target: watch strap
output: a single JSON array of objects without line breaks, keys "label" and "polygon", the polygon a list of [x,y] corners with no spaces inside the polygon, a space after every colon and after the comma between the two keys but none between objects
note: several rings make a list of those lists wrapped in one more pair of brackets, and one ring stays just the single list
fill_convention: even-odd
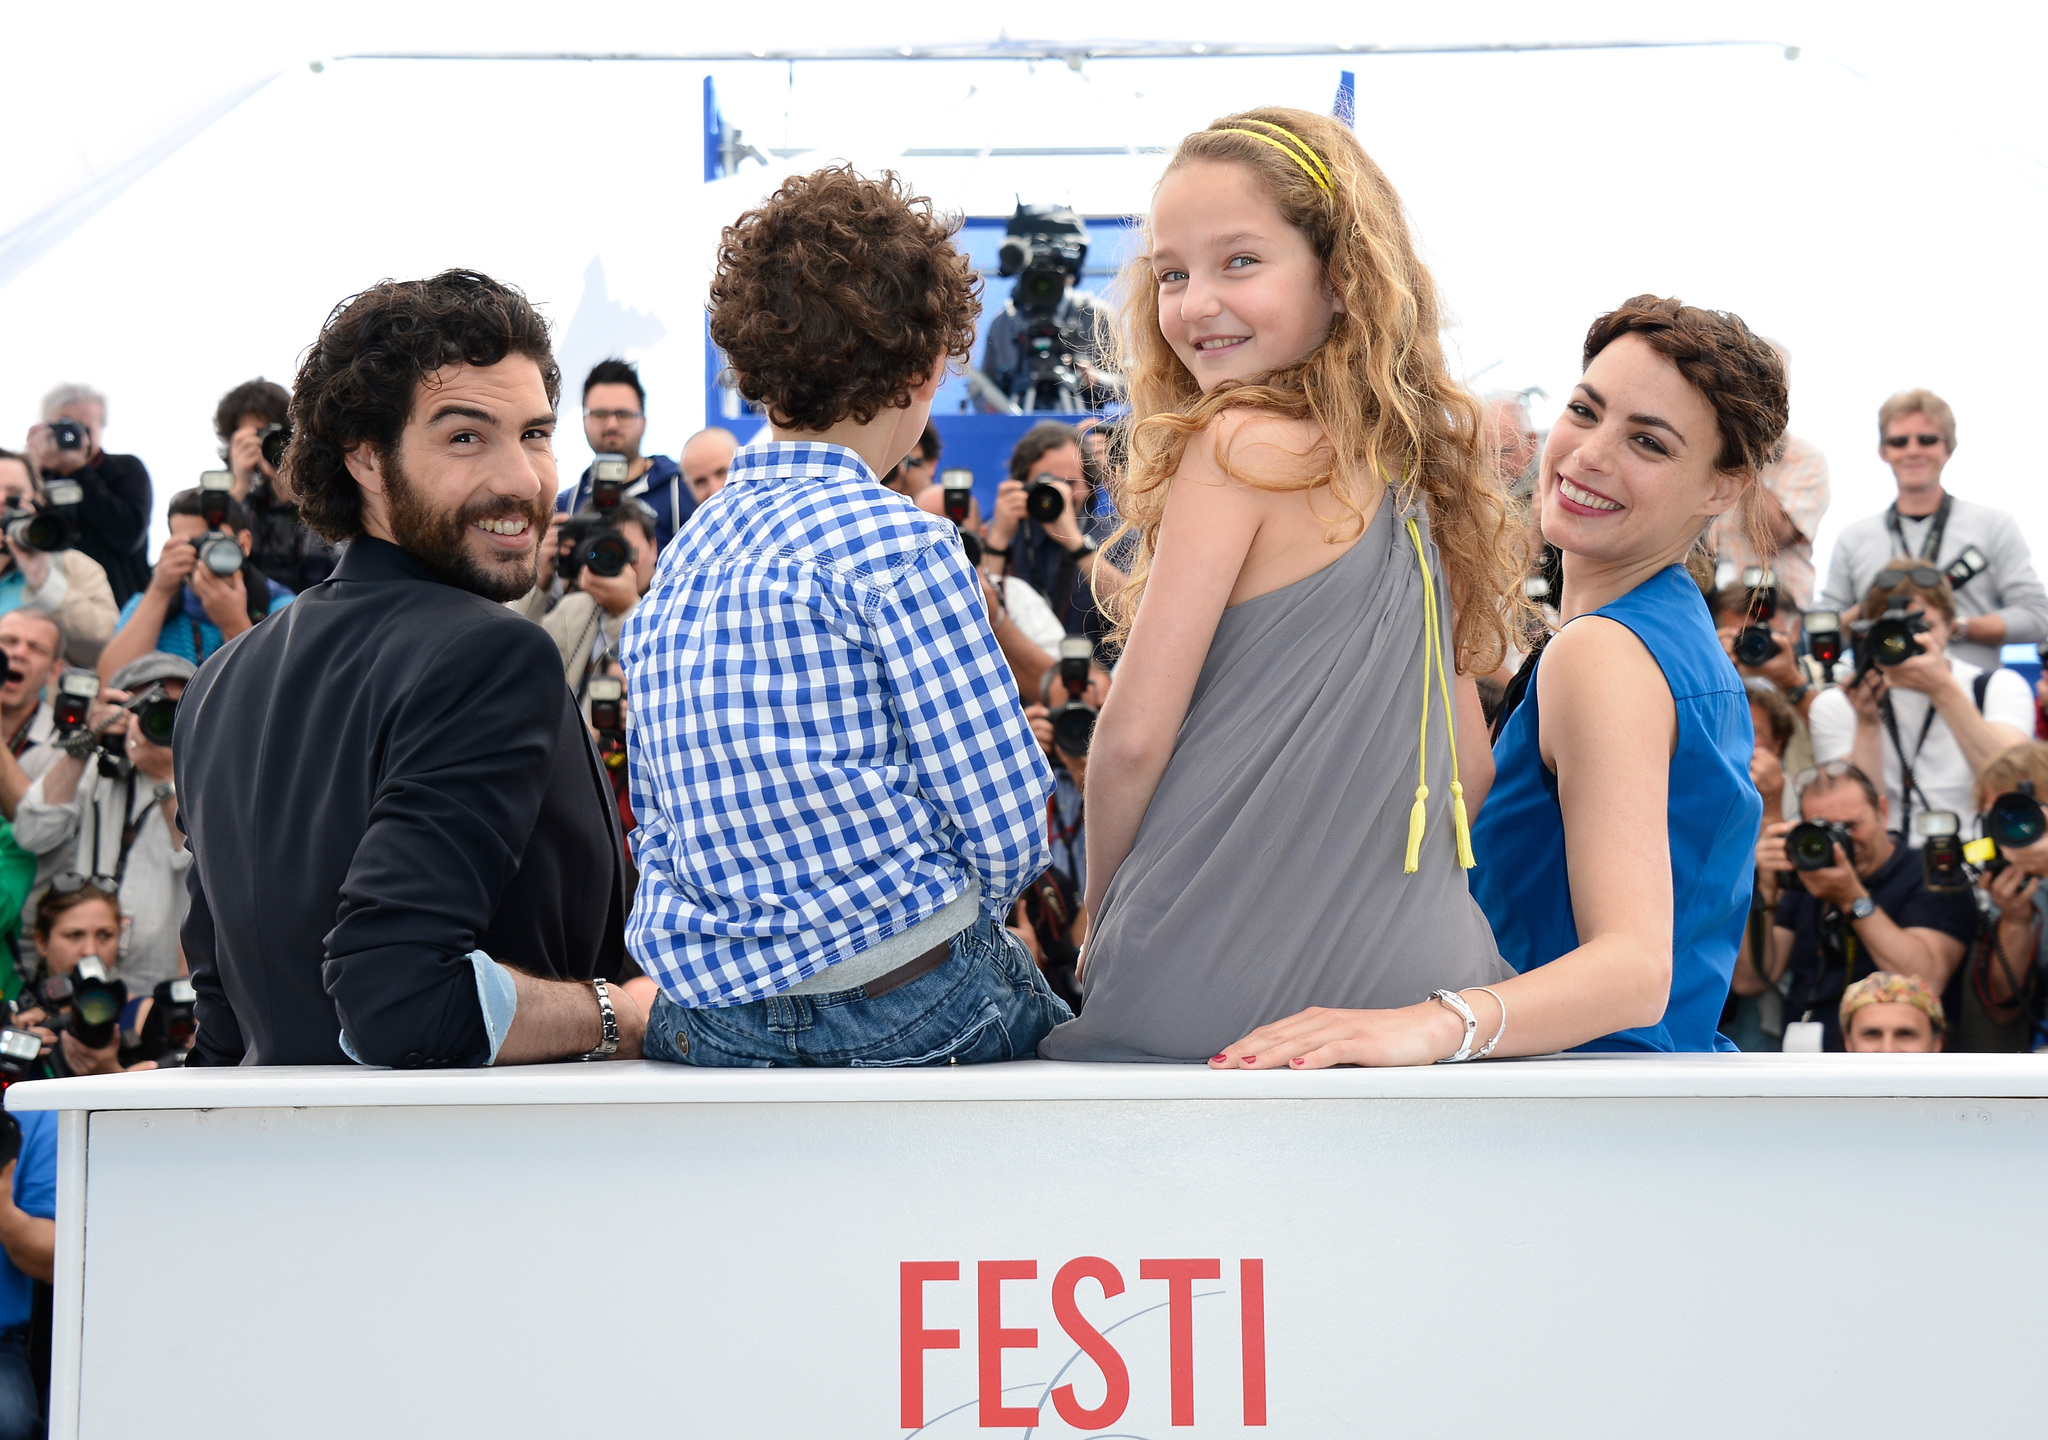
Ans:
[{"label": "watch strap", "polygon": [[579,1058],[586,1061],[609,1059],[617,1053],[619,1046],[619,1035],[616,1015],[608,990],[607,982],[599,976],[591,981],[599,1005],[602,1031],[599,1045]]},{"label": "watch strap", "polygon": [[1869,918],[1875,913],[1876,907],[1874,899],[1866,893],[1851,903],[1848,913],[1853,920],[1861,921]]}]

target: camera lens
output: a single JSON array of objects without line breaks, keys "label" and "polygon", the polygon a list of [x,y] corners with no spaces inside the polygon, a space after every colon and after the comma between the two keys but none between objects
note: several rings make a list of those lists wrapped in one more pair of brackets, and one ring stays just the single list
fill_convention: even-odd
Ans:
[{"label": "camera lens", "polygon": [[2048,818],[2039,802],[2033,797],[2015,791],[2002,794],[1993,801],[1986,815],[1985,832],[2003,849],[2025,848],[2039,841],[2048,830]]},{"label": "camera lens", "polygon": [[200,545],[200,559],[212,573],[223,578],[241,571],[244,558],[237,541],[221,534],[202,541]]},{"label": "camera lens", "polygon": [[1060,751],[1079,757],[1086,757],[1089,752],[1098,712],[1092,707],[1080,702],[1071,702],[1055,711],[1052,717],[1054,744]]},{"label": "camera lens", "polygon": [[171,743],[174,730],[177,706],[175,701],[166,698],[155,701],[142,707],[137,714],[137,720],[142,736],[151,743],[161,747],[168,747]]},{"label": "camera lens", "polygon": [[274,470],[278,468],[291,437],[289,426],[274,424],[264,428],[260,433],[259,440],[263,460]]},{"label": "camera lens", "polygon": [[1027,494],[1027,515],[1042,526],[1056,522],[1066,509],[1066,496],[1062,487],[1044,479],[1033,480]]},{"label": "camera lens", "polygon": [[1760,625],[1752,625],[1741,631],[1737,637],[1733,647],[1734,657],[1738,663],[1751,668],[1759,667],[1766,663],[1780,651],[1780,644],[1767,627]]},{"label": "camera lens", "polygon": [[611,578],[618,576],[627,568],[631,560],[630,549],[623,536],[614,531],[601,533],[591,538],[583,547],[580,558],[583,565],[600,577]]}]

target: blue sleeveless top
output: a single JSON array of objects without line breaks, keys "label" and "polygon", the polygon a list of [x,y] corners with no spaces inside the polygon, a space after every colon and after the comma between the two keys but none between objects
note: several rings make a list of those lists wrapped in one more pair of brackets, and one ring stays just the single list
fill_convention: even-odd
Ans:
[{"label": "blue sleeveless top", "polygon": [[[1735,1049],[1715,1031],[1729,988],[1752,892],[1754,852],[1763,806],[1748,773],[1755,737],[1742,681],[1719,642],[1707,604],[1685,568],[1673,565],[1594,613],[1626,626],[1658,662],[1676,704],[1678,742],[1669,767],[1668,836],[1673,878],[1673,962],[1670,1001],[1659,1025],[1614,1033],[1580,1046],[1580,1050],[1702,1051]],[[1578,948],[1556,779],[1540,755],[1537,687],[1534,675],[1495,748],[1496,779],[1471,830],[1478,866],[1472,873],[1472,891],[1491,923],[1502,956],[1522,973]]]}]

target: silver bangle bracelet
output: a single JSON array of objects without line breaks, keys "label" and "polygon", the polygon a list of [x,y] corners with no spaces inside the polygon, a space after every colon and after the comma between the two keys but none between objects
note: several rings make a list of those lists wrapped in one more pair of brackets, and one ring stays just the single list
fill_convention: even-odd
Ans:
[{"label": "silver bangle bracelet", "polygon": [[1499,1027],[1493,1037],[1471,1057],[1474,1059],[1485,1059],[1493,1052],[1504,1036],[1507,1022],[1507,1008],[1503,999],[1489,987],[1478,986],[1469,988],[1491,995],[1500,1006],[1502,1013]]},{"label": "silver bangle bracelet", "polygon": [[1477,1027],[1476,1017],[1468,1003],[1456,992],[1440,989],[1432,992],[1429,998],[1443,1004],[1461,1018],[1465,1028],[1462,1042],[1456,1052],[1433,1063],[1461,1063],[1471,1058],[1471,1046]]}]

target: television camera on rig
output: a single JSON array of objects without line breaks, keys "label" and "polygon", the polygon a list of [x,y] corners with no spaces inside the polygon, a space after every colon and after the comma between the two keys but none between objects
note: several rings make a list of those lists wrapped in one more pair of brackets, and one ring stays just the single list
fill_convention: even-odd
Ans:
[{"label": "television camera on rig", "polygon": [[[1048,205],[1025,205],[1020,201],[1008,224],[999,255],[998,275],[1015,279],[1009,309],[992,329],[984,367],[995,377],[1009,376],[1008,393],[1022,410],[1076,413],[1101,406],[1101,378],[1089,374],[1100,345],[1093,331],[1098,312],[1094,300],[1074,292],[1070,302],[1070,283],[1079,279],[1090,241],[1085,221],[1071,209]],[[1016,347],[1012,356],[999,353],[1010,345]]]}]

